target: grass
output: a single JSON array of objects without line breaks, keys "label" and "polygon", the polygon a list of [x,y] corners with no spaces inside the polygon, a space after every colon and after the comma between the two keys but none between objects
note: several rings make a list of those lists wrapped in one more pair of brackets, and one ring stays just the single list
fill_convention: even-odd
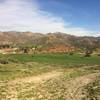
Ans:
[{"label": "grass", "polygon": [[83,57],[82,55],[76,55],[78,54],[73,55],[61,54],[37,54],[33,55],[25,54],[11,54],[13,55],[9,54],[11,55],[0,55],[0,59],[1,59],[8,62],[8,64],[1,64],[0,67],[0,80],[6,80],[13,79],[17,77],[24,77],[34,75],[41,74],[41,73],[50,71],[59,67],[59,68],[61,67],[62,69],[62,67],[66,68],[71,67],[81,67],[83,65],[96,65],[94,64],[99,65],[100,63],[100,56]]},{"label": "grass", "polygon": [[95,64],[93,65],[98,64],[99,66],[100,62],[100,56],[96,56],[96,55],[89,57],[84,57],[81,55],[76,54],[72,55],[64,54],[35,54],[31,55],[25,54],[15,54],[11,55],[0,55],[0,57],[3,57],[1,58],[6,59],[10,61],[17,62],[25,63],[26,62],[37,62],[42,63],[53,64],[67,66],[75,65],[86,64],[91,65]]},{"label": "grass", "polygon": [[[100,56],[92,55],[94,56],[88,57],[84,57],[81,55],[76,54],[72,55],[64,54],[36,54],[32,55],[26,54],[10,54],[8,55],[0,55],[0,59],[8,62],[8,64],[0,64],[0,99],[5,100],[11,100],[6,98],[9,95],[11,95],[8,88],[11,87],[15,89],[18,93],[18,100],[27,100],[31,98],[38,100],[66,100],[67,92],[66,92],[68,87],[65,85],[68,84],[68,80],[72,79],[72,80],[80,76],[83,76],[88,74],[93,73],[100,71],[99,64],[100,66]],[[59,78],[49,79],[51,80],[46,81],[42,84],[26,83],[28,84],[18,84],[9,86],[9,84],[8,84],[10,80],[13,80],[17,78],[22,78],[30,76],[35,76],[39,75],[43,73],[50,72],[53,70],[59,70],[63,72],[63,76],[62,76]],[[95,95],[94,93],[98,94],[100,92],[100,88],[95,88],[95,90],[94,91],[94,87],[99,86],[97,83],[98,82],[94,82],[97,84],[91,83],[93,85],[88,85],[87,90],[88,94],[89,92],[90,97]],[[95,65],[98,65],[98,67],[93,66]],[[90,67],[88,66],[89,64],[90,66]],[[94,67],[91,67],[92,66]]]},{"label": "grass", "polygon": [[99,76],[96,78],[97,79],[87,85],[85,88],[86,94],[88,95],[86,95],[89,100],[99,100],[100,98],[100,76]]},{"label": "grass", "polygon": [[[82,68],[83,69],[79,68],[74,68],[68,69],[70,70],[66,69],[62,70],[64,71],[63,75],[59,78],[50,79],[46,81],[42,84],[40,83],[35,85],[34,83],[28,84],[21,88],[26,88],[28,88],[24,90],[26,91],[19,91],[19,92],[18,96],[19,100],[28,100],[28,98],[35,98],[35,100],[67,100],[68,89],[68,85],[70,85],[70,83],[67,83],[71,80],[73,80],[78,77],[86,75],[92,73],[91,69],[89,70]],[[92,70],[94,70],[93,68]],[[23,89],[19,89],[21,90]]]},{"label": "grass", "polygon": [[[82,67],[82,65],[100,65],[100,56],[83,57],[82,55],[76,55],[78,54],[73,55],[61,54],[37,54],[33,55],[23,54],[11,54],[7,55],[0,55],[0,59],[1,59],[8,62],[8,64],[0,64],[0,80],[8,80],[13,79],[19,77],[19,78],[23,77],[27,77],[28,76],[41,74],[45,72],[49,72],[50,71],[59,68],[57,69],[62,68],[67,68],[71,66],[78,67]],[[77,73],[76,74],[77,76]]]},{"label": "grass", "polygon": [[34,76],[47,72],[51,71],[55,69],[58,69],[52,66],[49,66],[45,64],[41,64],[33,62],[28,63],[28,62],[24,64],[20,63],[16,64],[18,63],[11,63],[4,65],[1,64],[0,67],[0,80],[5,81],[17,78],[21,78],[30,76]]}]

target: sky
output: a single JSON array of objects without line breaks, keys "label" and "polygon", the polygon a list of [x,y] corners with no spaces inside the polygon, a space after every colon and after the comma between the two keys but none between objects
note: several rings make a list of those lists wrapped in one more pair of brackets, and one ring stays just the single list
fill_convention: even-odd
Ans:
[{"label": "sky", "polygon": [[28,31],[40,33],[60,32],[69,34],[73,35],[82,36],[100,36],[100,0],[0,0],[0,31]]}]

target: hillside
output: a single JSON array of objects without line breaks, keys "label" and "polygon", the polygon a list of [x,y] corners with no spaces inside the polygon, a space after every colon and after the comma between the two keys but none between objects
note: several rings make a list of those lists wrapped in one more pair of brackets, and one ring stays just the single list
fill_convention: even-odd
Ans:
[{"label": "hillside", "polygon": [[99,46],[100,48],[100,37],[92,37],[86,36],[82,37],[70,35],[69,34],[61,33],[60,32],[43,34],[39,33],[25,32],[0,32],[0,43],[1,45],[4,44],[20,45],[35,45],[50,46],[61,45],[65,45],[77,47],[81,48],[83,46],[87,44],[94,45],[98,48]]}]

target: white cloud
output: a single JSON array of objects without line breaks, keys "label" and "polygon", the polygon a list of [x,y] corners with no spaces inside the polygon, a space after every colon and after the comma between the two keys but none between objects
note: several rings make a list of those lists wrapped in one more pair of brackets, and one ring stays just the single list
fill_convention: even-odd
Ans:
[{"label": "white cloud", "polygon": [[37,2],[33,2],[30,0],[5,0],[5,2],[2,2],[0,5],[0,30],[3,31],[29,31],[45,33],[52,32],[63,32],[68,33],[74,35],[89,35],[90,31],[85,30],[87,29],[75,27],[71,27],[71,24],[67,22],[63,22],[65,21],[60,17],[55,17],[53,14],[40,10],[40,8]]}]

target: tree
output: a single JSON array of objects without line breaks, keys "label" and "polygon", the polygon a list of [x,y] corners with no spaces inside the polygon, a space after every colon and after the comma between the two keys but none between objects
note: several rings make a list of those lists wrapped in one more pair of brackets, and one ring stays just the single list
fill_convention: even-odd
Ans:
[{"label": "tree", "polygon": [[82,44],[84,51],[85,55],[83,56],[88,57],[90,57],[92,53],[93,53],[97,46],[96,43],[98,41],[91,41],[91,40],[87,38],[85,39],[84,39]]},{"label": "tree", "polygon": [[84,56],[87,57],[91,56],[91,55],[97,47],[99,42],[97,41],[98,40],[93,37],[81,37],[83,38],[78,38],[72,41],[72,46],[73,44],[76,48],[80,48],[84,53]]}]

